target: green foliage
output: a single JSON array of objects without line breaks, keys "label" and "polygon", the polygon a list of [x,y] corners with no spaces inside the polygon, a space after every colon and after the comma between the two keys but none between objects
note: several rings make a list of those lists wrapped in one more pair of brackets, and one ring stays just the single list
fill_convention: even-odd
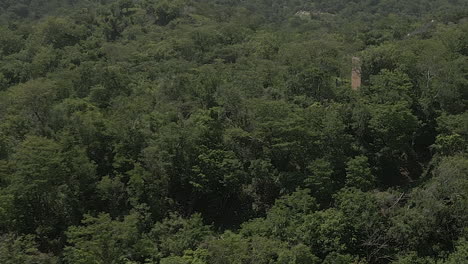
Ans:
[{"label": "green foliage", "polygon": [[[221,264],[400,263],[466,263],[467,213],[466,152],[468,148],[467,110],[468,43],[467,2],[462,0],[374,1],[314,0],[173,0],[2,0],[0,6],[0,263],[106,263]],[[350,89],[351,57],[360,57],[362,86],[356,91]]]},{"label": "green foliage", "polygon": [[[60,234],[69,225],[77,221],[83,213],[86,199],[90,199],[89,195],[94,174],[94,166],[84,157],[84,153],[76,150],[63,151],[58,143],[42,137],[30,136],[24,140],[12,158],[13,170],[13,175],[10,186],[4,191],[12,196],[14,209],[7,219],[11,218],[16,230],[27,233],[35,233],[47,247],[54,248],[62,245],[63,241]],[[12,197],[8,195],[4,198]]]},{"label": "green foliage", "polygon": [[[236,234],[229,232],[227,232],[221,235],[220,239],[212,240],[208,241],[203,247],[206,253],[206,263],[231,263],[235,264],[240,263],[258,263],[265,264],[269,263],[282,264],[287,264],[318,263],[319,261],[317,257],[313,255],[309,248],[303,245],[299,245],[292,248],[288,248],[286,243],[277,240],[254,236],[248,239]],[[196,262],[184,262],[187,263],[198,263]]]},{"label": "green foliage", "polygon": [[413,89],[410,78],[404,73],[397,71],[392,72],[384,68],[378,75],[371,76],[370,82],[371,84],[367,92],[371,98],[370,99],[372,102],[380,104],[394,103],[403,102],[412,105],[413,101],[414,94]]},{"label": "green foliage", "polygon": [[463,194],[467,192],[468,188],[466,175],[468,162],[465,157],[460,156],[456,156],[442,159],[434,172],[434,177],[425,185],[412,191],[408,203],[412,207],[401,207],[398,215],[392,219],[394,226],[390,231],[397,241],[405,245],[405,249],[416,251],[421,255],[439,254],[453,247],[453,244],[457,237],[463,237],[466,231],[466,216],[465,209],[468,203]]},{"label": "green foliage", "polygon": [[454,155],[458,153],[462,153],[466,151],[467,145],[468,127],[466,127],[468,114],[464,113],[459,115],[442,115],[437,119],[438,123],[438,129],[441,133],[437,137],[434,145],[433,146],[435,150],[439,153],[443,155]]},{"label": "green foliage", "polygon": [[468,244],[465,239],[461,239],[463,240],[457,242],[457,245],[455,251],[449,255],[445,262],[442,263],[446,264],[450,264],[461,263],[467,260],[468,256]]},{"label": "green foliage", "polygon": [[369,126],[374,136],[374,145],[381,148],[384,151],[399,151],[404,150],[409,147],[413,137],[413,135],[418,127],[419,123],[416,117],[407,108],[400,104],[394,105],[376,105],[373,110],[372,117],[369,122]]},{"label": "green foliage", "polygon": [[373,175],[369,166],[368,158],[364,156],[357,156],[347,162],[346,173],[346,187],[354,187],[366,191],[372,188],[375,184],[375,179]]},{"label": "green foliage", "polygon": [[153,8],[150,9],[152,13],[155,17],[155,21],[158,25],[162,25],[163,26],[168,24],[173,20],[177,18],[181,15],[182,15],[183,8],[185,7],[187,1],[183,0],[173,1],[169,1],[165,0],[163,1],[159,1],[155,4]]},{"label": "green foliage", "polygon": [[331,195],[333,186],[337,184],[332,181],[333,170],[330,163],[323,159],[319,159],[312,162],[312,163],[308,168],[311,174],[305,181],[306,186],[314,190],[314,196],[320,198],[321,200],[325,200]]},{"label": "green foliage", "polygon": [[185,250],[194,250],[200,242],[201,242],[212,234],[211,227],[203,224],[201,216],[199,214],[195,214],[186,220],[181,217],[173,214],[161,222],[156,223],[149,234],[149,236],[154,243],[154,247],[160,257],[167,257],[171,255],[177,255],[182,256]]},{"label": "green foliage", "polygon": [[2,117],[3,121],[4,133],[7,133],[16,138],[23,138],[28,132],[33,131],[38,134],[44,136],[48,134],[48,124],[50,117],[50,107],[56,99],[58,90],[53,81],[45,79],[36,79],[17,86],[13,89],[7,91],[6,96],[9,100],[9,102],[13,106],[8,108],[9,111]]},{"label": "green foliage", "polygon": [[58,263],[56,258],[50,254],[46,254],[39,251],[36,243],[33,236],[16,236],[10,233],[5,233],[0,238],[0,260],[2,263],[9,264],[23,263],[26,264],[53,264]]},{"label": "green foliage", "polygon": [[290,240],[295,240],[296,230],[303,222],[303,216],[311,213],[318,209],[315,199],[310,196],[310,190],[306,189],[304,190],[298,190],[290,195],[284,196],[276,200],[275,205],[269,210],[265,219],[255,219],[249,222],[243,224],[241,232],[248,235],[254,235],[256,234],[266,236],[270,236],[287,241]]},{"label": "green foliage", "polygon": [[107,214],[101,214],[96,217],[86,215],[82,222],[83,226],[74,226],[70,227],[66,234],[68,239],[69,246],[65,247],[64,252],[66,263],[128,263],[127,260],[139,260],[137,254],[139,245],[138,222],[138,215],[135,214],[127,215],[123,221],[114,220]]}]

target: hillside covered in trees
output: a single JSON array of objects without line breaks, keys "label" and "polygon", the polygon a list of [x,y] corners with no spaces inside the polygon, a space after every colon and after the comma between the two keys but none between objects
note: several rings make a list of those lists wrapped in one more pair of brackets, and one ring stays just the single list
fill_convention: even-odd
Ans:
[{"label": "hillside covered in trees", "polygon": [[[468,264],[468,0],[41,0],[0,0],[0,264],[394,264]],[[361,58],[362,87],[355,91],[351,89],[351,57]]]}]

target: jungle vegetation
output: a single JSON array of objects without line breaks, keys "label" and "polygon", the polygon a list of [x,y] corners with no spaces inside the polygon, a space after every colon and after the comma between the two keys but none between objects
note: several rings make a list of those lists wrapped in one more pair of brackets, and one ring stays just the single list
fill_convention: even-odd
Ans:
[{"label": "jungle vegetation", "polygon": [[[380,264],[468,264],[468,0],[26,0],[0,0],[0,263],[9,264]],[[362,59],[362,85],[356,92],[351,89],[351,57]]]}]

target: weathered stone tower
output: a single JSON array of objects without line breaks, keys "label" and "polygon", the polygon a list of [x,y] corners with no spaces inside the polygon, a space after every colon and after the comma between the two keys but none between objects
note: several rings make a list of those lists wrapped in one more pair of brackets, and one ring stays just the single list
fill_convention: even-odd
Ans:
[{"label": "weathered stone tower", "polygon": [[361,85],[361,61],[359,57],[353,57],[352,60],[352,77],[351,75],[352,81],[352,89],[355,90],[359,90],[359,89]]}]

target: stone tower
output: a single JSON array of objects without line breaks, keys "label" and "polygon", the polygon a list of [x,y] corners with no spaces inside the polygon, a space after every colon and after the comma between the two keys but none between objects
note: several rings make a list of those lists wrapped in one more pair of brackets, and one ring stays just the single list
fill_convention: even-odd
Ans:
[{"label": "stone tower", "polygon": [[361,85],[361,61],[359,57],[353,57],[352,60],[352,77],[351,75],[352,81],[352,89],[355,90],[359,90],[359,89]]}]

